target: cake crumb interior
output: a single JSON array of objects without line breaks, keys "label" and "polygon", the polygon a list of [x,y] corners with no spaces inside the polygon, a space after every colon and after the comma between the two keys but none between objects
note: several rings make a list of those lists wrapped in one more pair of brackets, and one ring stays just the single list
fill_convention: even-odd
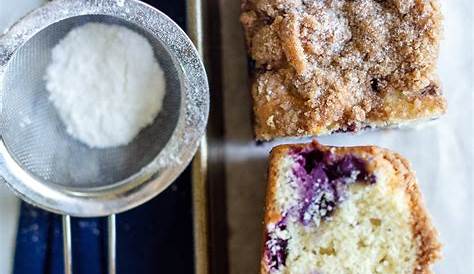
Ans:
[{"label": "cake crumb interior", "polygon": [[[375,273],[401,273],[412,274],[415,265],[417,247],[413,235],[408,197],[402,188],[395,182],[388,181],[394,170],[387,167],[383,170],[384,176],[378,176],[375,184],[356,183],[349,186],[347,198],[338,206],[330,220],[322,222],[318,225],[304,225],[296,218],[289,214],[285,216],[286,220],[287,253],[284,265],[277,269],[273,269],[271,273],[314,273],[323,274],[328,273],[335,274],[352,273],[356,274]],[[299,196],[296,180],[291,171],[295,163],[292,156],[286,156],[280,163],[279,170],[282,172],[277,181],[277,190],[275,194],[275,203],[281,212],[288,212],[295,208],[295,197]]]}]

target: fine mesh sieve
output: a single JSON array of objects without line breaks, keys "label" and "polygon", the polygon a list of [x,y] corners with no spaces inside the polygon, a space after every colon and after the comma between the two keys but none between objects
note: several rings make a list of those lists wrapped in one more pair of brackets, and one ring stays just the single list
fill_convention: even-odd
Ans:
[{"label": "fine mesh sieve", "polygon": [[[150,34],[127,22],[113,17],[85,15],[69,18],[53,24],[36,34],[18,49],[6,68],[3,83],[2,137],[8,151],[22,168],[46,183],[63,187],[71,187],[78,190],[109,186],[139,172],[143,166],[152,161],[159,153],[171,136],[178,120],[181,97],[180,91],[181,86],[178,72],[172,58],[160,42]],[[53,105],[48,99],[48,94],[43,79],[45,70],[51,58],[51,48],[72,29],[87,22],[98,22],[124,25],[146,36],[154,45],[155,55],[164,70],[166,78],[166,94],[162,110],[152,125],[143,130],[129,145],[106,149],[90,149],[68,135]]]},{"label": "fine mesh sieve", "polygon": [[[183,31],[167,16],[142,2],[131,0],[124,1],[104,0],[87,1],[75,0],[58,0],[51,2],[27,15],[0,37],[0,109],[1,113],[0,140],[0,174],[8,185],[24,200],[47,210],[61,214],[85,217],[104,216],[124,211],[141,204],[158,194],[174,181],[190,161],[205,130],[209,105],[208,85],[204,68],[194,47]],[[45,70],[51,58],[51,49],[73,28],[89,22],[97,22],[122,25],[143,35],[152,44],[156,58],[165,72],[166,90],[162,111],[151,125],[142,130],[129,145],[105,149],[92,149],[69,136],[54,107],[48,99],[44,78]],[[67,217],[65,223],[67,229],[70,221]],[[70,250],[70,237],[69,243],[65,248]]]},{"label": "fine mesh sieve", "polygon": [[[204,69],[192,44],[180,28],[162,13],[139,1],[86,1],[60,0],[52,2],[28,15],[10,29],[0,40],[1,139],[0,145],[1,159],[0,173],[11,187],[27,201],[51,211],[78,216],[103,216],[123,211],[144,202],[157,194],[173,181],[190,160],[204,131],[208,109],[208,88]],[[51,58],[51,49],[73,28],[89,22],[99,22],[125,26],[141,34],[148,39],[154,48],[155,55],[166,75],[166,92],[162,110],[151,126],[146,127],[129,145],[105,149],[92,149],[69,136],[53,105],[48,99],[44,78],[45,70]]]}]

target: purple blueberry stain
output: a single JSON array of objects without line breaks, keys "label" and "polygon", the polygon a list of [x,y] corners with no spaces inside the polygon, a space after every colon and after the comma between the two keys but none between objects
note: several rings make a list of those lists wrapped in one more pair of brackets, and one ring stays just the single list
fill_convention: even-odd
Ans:
[{"label": "purple blueberry stain", "polygon": [[358,181],[364,181],[372,184],[376,182],[375,176],[367,171],[367,161],[352,154],[348,154],[339,156],[330,151],[324,151],[317,149],[303,151],[301,150],[294,152],[296,163],[293,169],[294,174],[299,180],[301,200],[298,209],[298,216],[301,223],[306,226],[312,224],[319,225],[320,221],[325,221],[330,219],[336,207],[344,201],[347,196],[347,186]]},{"label": "purple blueberry stain", "polygon": [[283,265],[285,265],[286,258],[288,253],[288,235],[286,229],[286,221],[284,217],[277,223],[270,225],[267,229],[266,239],[265,244],[265,256],[270,270],[277,270]]}]

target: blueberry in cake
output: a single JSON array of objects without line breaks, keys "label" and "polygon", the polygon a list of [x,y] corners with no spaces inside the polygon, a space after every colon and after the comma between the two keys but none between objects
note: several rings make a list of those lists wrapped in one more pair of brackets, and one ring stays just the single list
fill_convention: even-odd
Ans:
[{"label": "blueberry in cake", "polygon": [[407,161],[400,156],[387,150],[375,147],[356,147],[340,148],[323,146],[314,142],[310,144],[290,145],[282,145],[272,149],[271,156],[265,214],[264,244],[261,262],[261,273],[324,274],[367,274],[371,273],[396,274],[416,274],[431,273],[430,265],[439,258],[440,246],[437,239],[437,234],[422,203],[416,180]]},{"label": "blueberry in cake", "polygon": [[436,73],[436,65],[441,28],[441,15],[437,0],[242,0],[241,21],[244,29],[249,57],[253,65],[251,91],[254,104],[255,128],[256,139],[263,140],[286,136],[303,136],[320,135],[343,131],[356,131],[366,128],[397,126],[437,118],[445,112],[446,105]]}]

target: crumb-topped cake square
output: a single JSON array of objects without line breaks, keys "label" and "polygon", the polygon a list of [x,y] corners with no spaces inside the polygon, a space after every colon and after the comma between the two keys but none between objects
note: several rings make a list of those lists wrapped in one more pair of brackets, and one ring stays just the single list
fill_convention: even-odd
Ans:
[{"label": "crumb-topped cake square", "polygon": [[397,154],[377,147],[328,147],[315,142],[308,144],[284,145],[274,148],[271,153],[265,212],[264,246],[261,262],[261,273],[322,274],[374,273],[387,274],[431,274],[430,265],[439,258],[440,245],[437,239],[437,234],[423,205],[416,180],[407,161]]},{"label": "crumb-topped cake square", "polygon": [[446,102],[442,95],[436,72],[436,66],[441,28],[441,16],[437,0],[243,0],[241,20],[244,29],[253,76],[251,91],[254,103],[255,129],[256,139],[267,140],[275,137],[320,135],[343,131],[357,131],[364,128],[396,126],[410,122],[437,118],[446,111]]}]

